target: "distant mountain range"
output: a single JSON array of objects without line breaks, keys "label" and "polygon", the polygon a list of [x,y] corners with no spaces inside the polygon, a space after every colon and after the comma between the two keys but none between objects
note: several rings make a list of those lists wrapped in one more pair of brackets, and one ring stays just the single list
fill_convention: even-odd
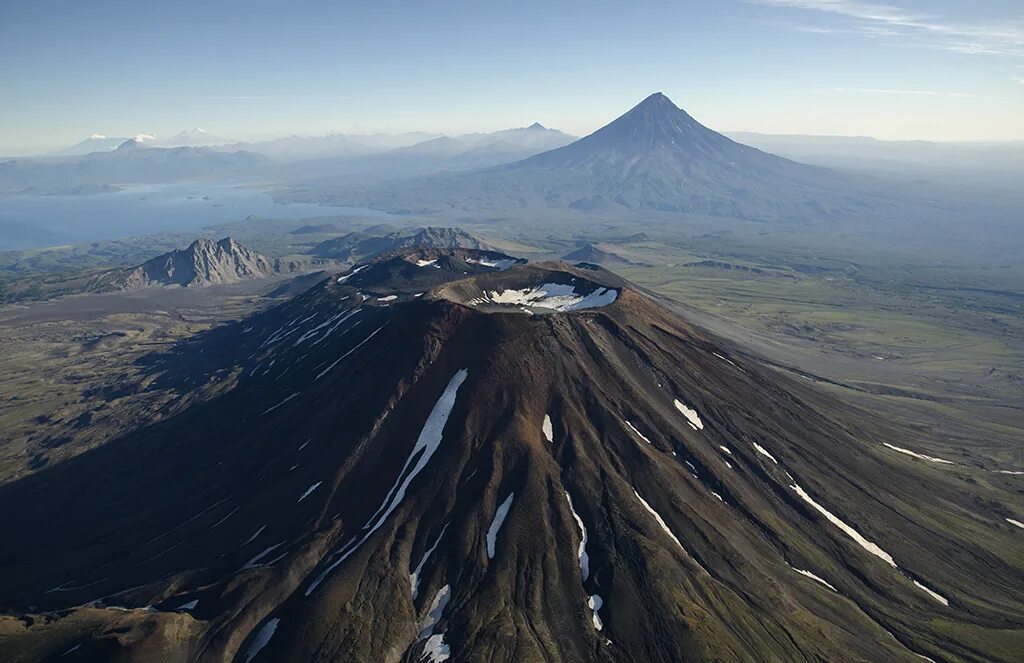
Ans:
[{"label": "distant mountain range", "polygon": [[189,130],[185,130],[173,136],[165,141],[161,141],[158,145],[166,147],[191,146],[206,146],[226,143],[223,139],[216,136],[212,135],[200,128],[196,128]]},{"label": "distant mountain range", "polygon": [[135,136],[112,137],[101,134],[93,134],[84,140],[69,147],[54,152],[47,156],[81,156],[95,152],[104,152],[116,149],[128,141],[132,141],[145,144],[152,147],[195,147],[222,144],[224,140],[210,134],[199,128],[185,130],[164,141],[151,134],[139,134]]},{"label": "distant mountain range", "polygon": [[[49,156],[0,160],[0,193],[81,194],[107,191],[120,185],[209,177],[234,177],[250,175],[262,167],[264,179],[314,182],[343,177],[350,181],[380,181],[446,172],[466,172],[511,162],[572,142],[573,136],[538,124],[490,133],[466,134],[452,137],[421,133],[363,135],[296,136],[251,143],[227,143],[201,129],[186,130],[166,140],[147,134],[130,137],[93,136],[72,147]],[[126,157],[128,151],[139,152],[139,156]]]},{"label": "distant mountain range", "polygon": [[101,134],[93,134],[82,141],[66,148],[53,152],[50,156],[80,156],[94,152],[109,151],[115,149],[130,138],[126,136],[122,137],[111,137]]},{"label": "distant mountain range", "polygon": [[874,174],[895,174],[905,177],[935,177],[950,172],[955,183],[964,183],[964,177],[988,185],[1002,180],[1014,187],[1024,176],[1024,141],[942,143],[917,140],[883,140],[867,137],[788,135],[771,135],[747,132],[732,132],[728,135],[737,141],[793,159],[815,165],[868,172]]},{"label": "distant mountain range", "polygon": [[405,172],[401,167],[422,162],[429,162],[443,168],[467,168],[488,166],[512,161],[570,143],[574,138],[560,131],[535,123],[528,127],[508,129],[489,133],[475,133],[452,136],[419,132],[391,135],[385,134],[363,135],[333,134],[322,136],[294,136],[258,142],[231,144],[230,148],[257,152],[281,160],[343,160],[321,162],[316,165],[326,171],[332,165],[343,167],[348,160],[356,160],[360,168],[395,167],[397,173]]},{"label": "distant mountain range", "polygon": [[655,93],[602,129],[574,142],[512,163],[472,173],[422,179],[398,185],[365,188],[359,191],[326,190],[320,200],[341,201],[384,209],[430,212],[539,211],[546,209],[572,209],[585,212],[614,213],[651,211],[704,214],[766,220],[829,216],[861,208],[862,203],[850,198],[850,178],[831,170],[794,162],[736,142],[700,124],[661,93]]},{"label": "distant mountain range", "polygon": [[452,137],[444,136],[394,151],[393,155],[442,158],[447,160],[449,166],[473,166],[479,164],[493,165],[494,160],[513,161],[570,144],[575,138],[556,129],[549,129],[538,123],[527,127],[510,129],[489,133],[468,134]]},{"label": "distant mountain range", "polygon": [[114,150],[64,158],[36,159],[16,159],[0,162],[0,193],[74,194],[108,190],[122,184],[165,182],[202,177],[232,177],[251,174],[267,162],[267,157],[256,153],[239,151],[231,152],[208,147],[184,147],[170,148],[148,147],[148,141],[141,137],[134,137],[124,141]]}]

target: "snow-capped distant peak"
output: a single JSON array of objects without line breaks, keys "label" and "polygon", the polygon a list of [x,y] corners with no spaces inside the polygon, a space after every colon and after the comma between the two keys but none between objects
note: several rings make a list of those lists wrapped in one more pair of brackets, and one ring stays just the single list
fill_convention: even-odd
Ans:
[{"label": "snow-capped distant peak", "polygon": [[148,147],[147,144],[154,140],[155,136],[148,134],[139,134],[126,140],[118,146],[117,150],[124,150],[142,147]]},{"label": "snow-capped distant peak", "polygon": [[88,137],[89,140],[104,140],[108,137],[102,134],[93,134]]},{"label": "snow-capped distant peak", "polygon": [[162,143],[167,146],[200,146],[223,142],[222,139],[212,135],[202,128],[197,127],[195,128],[183,130]]}]

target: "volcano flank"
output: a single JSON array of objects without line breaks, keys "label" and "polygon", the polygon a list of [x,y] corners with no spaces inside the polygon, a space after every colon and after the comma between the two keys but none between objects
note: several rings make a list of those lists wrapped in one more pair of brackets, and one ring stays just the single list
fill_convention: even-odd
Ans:
[{"label": "volcano flank", "polygon": [[323,281],[287,303],[214,330],[154,360],[153,382],[194,395],[195,403],[181,412],[0,489],[6,535],[0,543],[0,607],[21,616],[0,618],[2,659],[213,661],[840,661],[1011,660],[1024,614],[1019,530],[1008,523],[987,476],[977,467],[929,462],[892,449],[913,448],[917,438],[813,385],[793,380],[749,353],[691,324],[660,301],[599,266],[558,262],[531,264],[491,251],[418,247],[382,256]]}]

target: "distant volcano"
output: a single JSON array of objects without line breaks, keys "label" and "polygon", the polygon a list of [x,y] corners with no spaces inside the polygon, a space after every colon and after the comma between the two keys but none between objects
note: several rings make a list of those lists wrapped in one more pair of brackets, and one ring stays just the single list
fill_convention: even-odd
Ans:
[{"label": "distant volcano", "polygon": [[328,278],[291,301],[215,330],[157,358],[151,380],[180,390],[188,405],[118,439],[0,487],[6,535],[0,542],[0,657],[8,661],[63,660],[128,661],[555,662],[1012,660],[1023,614],[1019,531],[997,477],[978,468],[914,457],[915,431],[899,430],[814,385],[792,378],[692,325],[607,270],[563,263],[513,264],[475,249],[414,248]]},{"label": "distant volcano", "polygon": [[474,210],[565,208],[598,213],[662,211],[704,214],[766,220],[817,217],[844,214],[863,207],[849,199],[850,182],[837,172],[794,162],[738,143],[700,124],[663,94],[655,93],[603,128],[570,144],[506,165],[482,172],[423,181],[417,185],[379,190],[365,204],[387,208]]}]

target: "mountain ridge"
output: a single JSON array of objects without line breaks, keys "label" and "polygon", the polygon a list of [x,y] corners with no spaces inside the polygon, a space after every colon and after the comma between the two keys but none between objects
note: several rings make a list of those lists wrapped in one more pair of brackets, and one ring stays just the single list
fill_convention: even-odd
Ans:
[{"label": "mountain ridge", "polygon": [[282,261],[268,258],[242,245],[229,237],[216,241],[203,238],[197,239],[184,249],[177,249],[153,258],[127,271],[120,279],[124,289],[133,289],[146,287],[175,285],[183,287],[197,287],[265,277],[282,271]]}]

